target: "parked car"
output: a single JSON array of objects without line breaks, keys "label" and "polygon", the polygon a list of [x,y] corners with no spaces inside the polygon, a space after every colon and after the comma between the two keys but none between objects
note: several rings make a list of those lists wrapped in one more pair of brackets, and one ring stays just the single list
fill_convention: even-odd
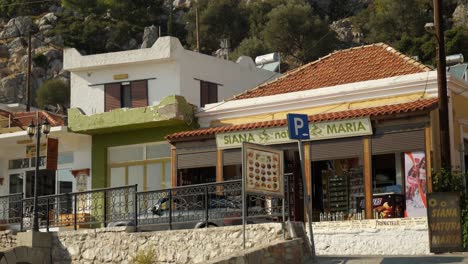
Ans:
[{"label": "parked car", "polygon": [[[172,208],[170,208],[170,202],[168,198],[159,198],[154,205],[149,208],[142,213],[138,215],[138,230],[143,231],[167,230],[171,226],[172,229],[186,229],[238,225],[242,224],[242,214],[241,203],[235,201],[223,196],[216,196],[208,198],[208,207],[207,209],[204,200],[194,201],[189,201],[181,197],[177,197],[172,200]],[[127,220],[123,220],[113,221],[108,224],[108,227],[126,226],[135,226],[134,217],[129,216]],[[266,215],[259,217],[252,217],[248,219],[247,223],[252,223],[271,222],[273,217]],[[255,213],[263,209],[259,206],[250,206],[248,215],[255,215]],[[236,201],[239,200],[237,196]]]}]

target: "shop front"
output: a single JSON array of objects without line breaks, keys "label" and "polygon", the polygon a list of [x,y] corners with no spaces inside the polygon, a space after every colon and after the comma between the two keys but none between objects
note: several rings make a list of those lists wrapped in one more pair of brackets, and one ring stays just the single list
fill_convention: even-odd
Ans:
[{"label": "shop front", "polygon": [[[430,187],[430,162],[431,131],[429,114],[436,104],[436,100],[427,100],[426,105],[408,114],[392,114],[392,110],[395,106],[368,108],[368,115],[349,118],[324,119],[319,115],[309,115],[311,140],[304,142],[306,171],[305,177],[308,191],[312,198],[313,221],[335,221],[388,218],[419,217],[426,215],[425,195]],[[304,209],[302,177],[297,143],[288,139],[286,120],[278,120],[274,122],[264,122],[202,129],[171,134],[167,138],[173,146],[173,165],[178,169],[172,175],[172,185],[177,186],[228,180],[241,178],[242,167],[241,150],[242,142],[248,142],[267,145],[283,150],[284,156],[284,176],[288,186],[291,220],[304,221]],[[346,116],[339,111],[336,116]]]}]

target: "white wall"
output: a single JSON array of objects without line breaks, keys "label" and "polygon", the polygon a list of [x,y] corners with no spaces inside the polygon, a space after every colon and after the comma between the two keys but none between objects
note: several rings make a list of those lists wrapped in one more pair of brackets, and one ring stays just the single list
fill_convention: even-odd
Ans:
[{"label": "white wall", "polygon": [[251,89],[264,82],[272,80],[280,74],[274,72],[258,69],[252,64],[246,63],[240,64],[227,60],[225,60],[185,50],[185,51],[178,54],[177,59],[181,66],[181,87],[182,95],[191,103],[200,107],[200,80],[221,84],[218,87],[218,100],[222,101],[240,93],[246,90]]},{"label": "white wall", "polygon": [[[74,160],[73,158],[73,163],[69,164],[58,165],[58,169],[80,169],[91,168],[91,137],[86,135],[82,135],[64,132],[57,132],[50,135],[59,139],[59,153],[69,152],[73,152]],[[8,168],[8,161],[12,159],[26,158],[26,144],[13,144],[18,140],[24,140],[25,136],[13,138],[8,142],[11,144],[7,144],[5,139],[0,140],[0,145],[8,145],[8,152],[6,152],[2,149],[0,154],[0,177],[4,177],[3,185],[0,185],[0,196],[9,194],[9,175],[15,173],[24,172],[34,170],[32,167],[22,169],[10,170]],[[91,177],[88,178],[88,190],[91,186]]]},{"label": "white wall", "polygon": [[[161,99],[169,95],[180,94],[179,67],[174,61],[161,61],[159,62],[148,62],[140,64],[131,64],[123,65],[118,67],[114,66],[100,69],[72,72],[71,75],[71,107],[76,107],[80,108],[88,115],[104,112],[104,83],[132,81],[133,80],[152,79],[148,81],[148,97],[149,105],[153,105],[158,104]],[[114,80],[113,76],[117,74],[128,74],[128,79],[122,80]],[[102,84],[100,85],[92,85],[94,84]]]},{"label": "white wall", "polygon": [[[245,59],[238,63],[190,51],[183,48],[178,39],[171,37],[160,37],[151,48],[121,52],[82,56],[74,49],[64,49],[64,69],[71,71],[71,107],[79,107],[88,115],[104,112],[104,85],[94,85],[107,83],[156,78],[149,81],[149,105],[155,105],[163,98],[169,95],[180,95],[186,98],[189,103],[199,106],[200,102],[200,86],[199,79],[220,84],[218,92],[219,101],[229,98],[266,81],[271,80],[279,74],[256,68],[252,59]],[[113,80],[115,74],[128,74],[128,79],[122,80]]]}]

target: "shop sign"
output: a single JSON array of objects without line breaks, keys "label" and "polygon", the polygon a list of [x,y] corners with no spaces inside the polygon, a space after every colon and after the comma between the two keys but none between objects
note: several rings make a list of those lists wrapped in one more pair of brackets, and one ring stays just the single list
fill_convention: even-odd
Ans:
[{"label": "shop sign", "polygon": [[[26,156],[27,158],[31,158],[36,157],[36,146],[35,144],[31,144],[26,146]],[[40,147],[39,154],[41,156],[45,156],[47,151],[47,145],[46,143],[42,143],[41,145],[40,143]]]},{"label": "shop sign", "polygon": [[[228,133],[221,133],[216,135],[217,146],[219,149],[240,148],[243,142],[255,143],[265,145],[273,144],[292,143],[296,141],[289,139],[288,129],[285,125],[284,127],[271,128],[252,130],[240,131]],[[318,140],[349,137],[368,135],[372,135],[372,128],[369,116],[364,118],[348,119],[344,120],[309,123],[310,139],[311,141]]]},{"label": "shop sign", "polygon": [[462,238],[461,221],[460,198],[458,193],[453,193],[442,192],[438,193],[428,193],[428,214],[429,230],[430,252],[434,253],[455,252],[462,251]]},{"label": "shop sign", "polygon": [[271,196],[277,196],[282,197],[284,196],[283,165],[283,152],[280,150],[255,144],[244,143],[243,148],[243,172],[244,184],[246,193],[253,193]]}]

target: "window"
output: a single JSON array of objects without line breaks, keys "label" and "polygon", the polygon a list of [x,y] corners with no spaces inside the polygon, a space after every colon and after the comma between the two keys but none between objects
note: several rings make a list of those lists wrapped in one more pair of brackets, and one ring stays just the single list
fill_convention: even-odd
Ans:
[{"label": "window", "polygon": [[200,81],[200,107],[203,107],[207,104],[214,103],[218,102],[218,85],[214,83],[204,81]]},{"label": "window", "polygon": [[105,85],[105,112],[115,109],[127,107],[130,108],[144,107],[148,106],[148,101],[147,80],[136,81],[119,83],[111,83]]}]

